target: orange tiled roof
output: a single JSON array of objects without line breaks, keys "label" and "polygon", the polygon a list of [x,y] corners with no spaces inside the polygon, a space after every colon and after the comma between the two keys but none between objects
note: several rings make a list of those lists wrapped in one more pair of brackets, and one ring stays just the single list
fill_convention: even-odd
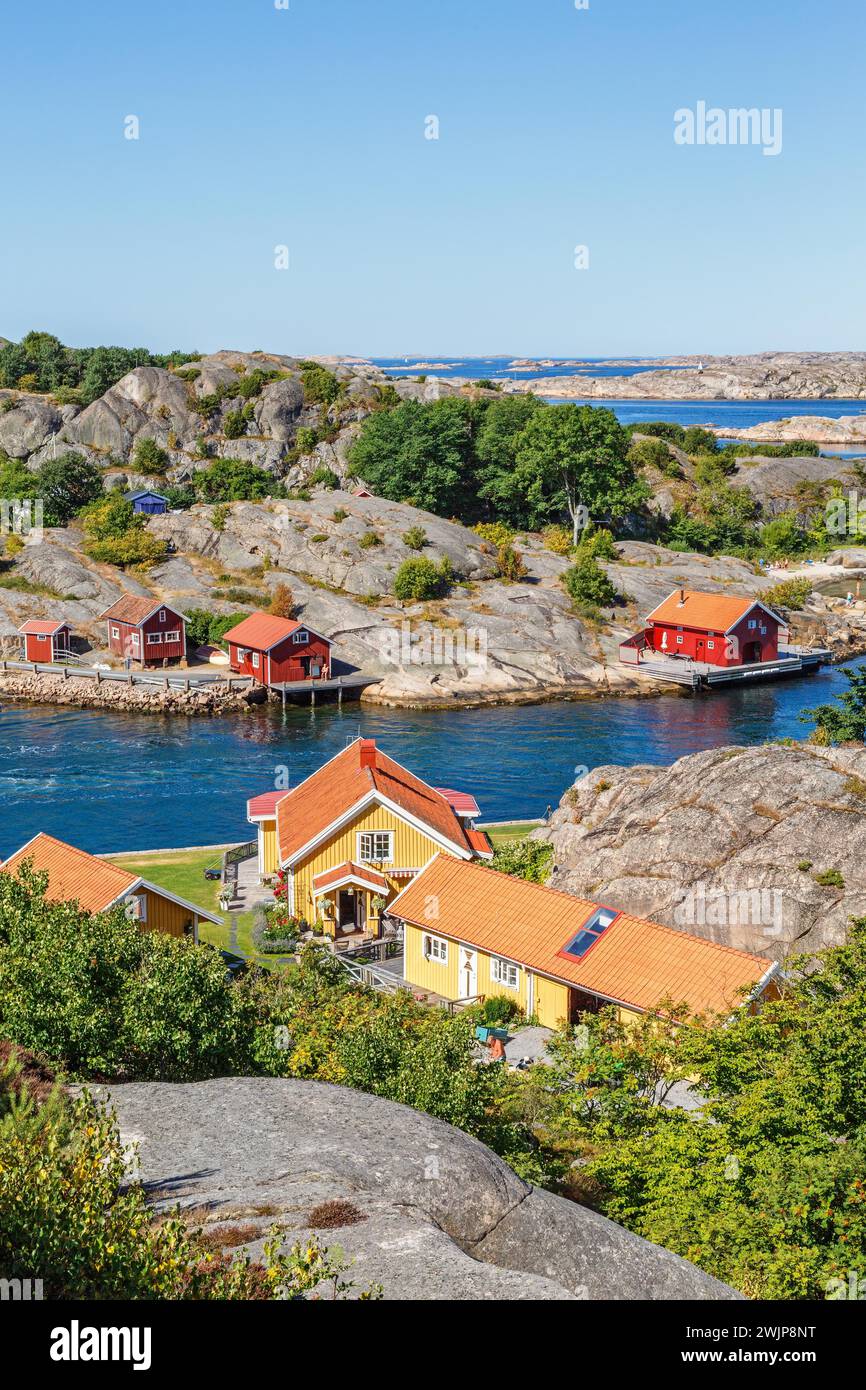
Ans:
[{"label": "orange tiled roof", "polygon": [[466,827],[465,833],[468,840],[475,853],[482,857],[492,857],[493,853],[493,847],[488,837],[484,831],[470,827]]},{"label": "orange tiled roof", "polygon": [[[647,616],[647,621],[677,624],[722,633],[726,633],[742,619],[759,601],[754,598],[689,590],[677,589]],[[684,601],[679,600],[682,592]]]},{"label": "orange tiled roof", "polygon": [[[376,748],[374,740],[356,740],[279,801],[276,811],[281,862],[289,861],[301,849],[371,792],[377,791],[460,849],[475,853],[460,820],[445,797]],[[365,749],[371,765],[362,765]]]},{"label": "orange tiled roof", "polygon": [[369,886],[387,892],[388,884],[384,875],[367,866],[361,866],[348,861],[332,869],[313,876],[313,885],[317,892],[323,891],[334,884],[350,878],[362,881]]},{"label": "orange tiled roof", "polygon": [[[440,854],[397,898],[388,910],[399,918],[512,961],[582,989],[645,1011],[654,1008],[663,997],[686,1001],[694,1012],[728,1012],[738,1004],[738,989],[755,985],[773,965],[769,959],[728,947],[622,912],[580,960],[560,954],[599,906],[563,892],[499,873],[491,868]],[[426,917],[432,899],[438,908],[435,921]]]},{"label": "orange tiled roof", "polygon": [[25,635],[54,635],[69,625],[64,622],[57,622],[49,620],[40,620],[30,619],[17,629],[18,633]]},{"label": "orange tiled roof", "polygon": [[[223,640],[228,640],[238,645],[246,646],[262,651],[268,651],[300,629],[312,631],[306,624],[260,611],[250,615],[225,634]],[[315,632],[316,637],[322,635]]]},{"label": "orange tiled roof", "polygon": [[185,616],[168,604],[148,596],[142,597],[128,594],[122,597],[100,615],[100,619],[112,619],[138,627],[156,612],[164,609],[185,621]]},{"label": "orange tiled roof", "polygon": [[32,860],[35,870],[48,873],[47,899],[54,901],[78,901],[81,907],[89,912],[101,912],[139,881],[139,877],[105,860],[96,857],[44,833],[39,833],[36,837],[4,862],[3,871],[15,872],[25,860]]}]

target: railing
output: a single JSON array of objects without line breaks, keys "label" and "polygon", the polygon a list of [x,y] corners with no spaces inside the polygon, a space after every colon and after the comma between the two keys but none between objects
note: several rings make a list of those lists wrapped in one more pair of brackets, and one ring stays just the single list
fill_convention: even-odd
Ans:
[{"label": "railing", "polygon": [[224,851],[222,858],[222,871],[221,880],[223,892],[230,885],[232,890],[232,898],[236,893],[239,864],[258,855],[258,841],[250,841],[238,846],[234,846]]},{"label": "railing", "polygon": [[479,994],[459,999],[455,1001],[445,1001],[448,1012],[452,1016],[475,1004],[483,1004],[486,996],[482,994]]},{"label": "railing", "polygon": [[336,956],[344,970],[357,982],[389,994],[395,994],[400,990],[408,987],[403,977],[372,964],[357,962],[342,954]]},{"label": "railing", "polygon": [[65,663],[34,662],[0,659],[0,672],[17,671],[38,675],[55,675],[62,679],[92,679],[98,684],[104,682],[124,683],[131,686],[144,684],[186,690],[221,684],[231,689],[251,684],[251,678],[244,677],[216,675],[192,676],[184,674],[150,671],[121,671],[85,665],[80,658],[71,654]]}]

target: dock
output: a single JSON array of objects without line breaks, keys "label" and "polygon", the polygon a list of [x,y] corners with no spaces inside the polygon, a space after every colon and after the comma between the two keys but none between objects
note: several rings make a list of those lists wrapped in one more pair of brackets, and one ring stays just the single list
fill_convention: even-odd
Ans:
[{"label": "dock", "polygon": [[318,694],[336,694],[338,704],[342,704],[343,698],[357,699],[366,687],[382,682],[383,676],[358,672],[327,679],[308,679],[300,681],[273,683],[269,688],[281,696],[284,709],[288,700],[309,697],[310,706],[315,706]]},{"label": "dock", "polygon": [[638,663],[626,662],[621,663],[667,683],[685,687],[695,691],[701,688],[737,685],[810,673],[832,660],[832,653],[829,649],[786,647],[776,660],[729,667],[721,667],[689,658],[677,659],[656,654],[650,659],[641,658]]}]

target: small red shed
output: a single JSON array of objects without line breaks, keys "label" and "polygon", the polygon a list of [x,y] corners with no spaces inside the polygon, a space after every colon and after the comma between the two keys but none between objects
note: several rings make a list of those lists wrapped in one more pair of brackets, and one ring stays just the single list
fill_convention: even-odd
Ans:
[{"label": "small red shed", "polygon": [[331,641],[300,622],[259,611],[252,614],[225,634],[229,647],[230,665],[233,672],[251,677],[258,683],[266,686],[329,677],[331,664]]},{"label": "small red shed", "polygon": [[71,629],[67,623],[48,620],[28,620],[17,630],[24,637],[23,652],[23,659],[30,662],[52,662],[64,659],[70,653]]},{"label": "small red shed", "polygon": [[648,615],[644,638],[649,651],[675,657],[686,657],[718,667],[742,666],[777,660],[779,655],[779,631],[785,625],[779,616],[756,599],[716,593],[709,593],[682,588],[676,590]]},{"label": "small red shed", "polygon": [[107,622],[108,647],[112,653],[145,666],[153,666],[185,658],[186,652],[185,615],[167,605],[148,596],[125,595],[100,616]]}]

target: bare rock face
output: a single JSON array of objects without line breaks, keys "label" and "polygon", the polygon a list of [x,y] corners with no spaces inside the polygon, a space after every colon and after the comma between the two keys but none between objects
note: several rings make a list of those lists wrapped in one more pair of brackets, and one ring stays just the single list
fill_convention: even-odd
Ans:
[{"label": "bare rock face", "polygon": [[815,950],[843,941],[849,917],[866,914],[866,749],[850,747],[834,749],[803,744],[721,748],[686,756],[669,767],[597,767],[567,790],[549,824],[533,834],[554,846],[554,886],[726,944],[782,960],[793,951]]},{"label": "bare rock face", "polygon": [[166,445],[171,430],[183,444],[191,446],[200,430],[199,418],[190,410],[185,382],[174,374],[161,368],[145,366],[136,368],[80,413],[65,431],[70,442],[91,446],[126,459],[140,436],[153,438],[162,446]]},{"label": "bare rock face", "polygon": [[62,428],[63,416],[60,409],[44,396],[0,390],[0,450],[13,458],[26,458],[42,446]]},{"label": "bare rock face", "polygon": [[349,1275],[359,1290],[380,1283],[387,1300],[737,1299],[739,1295],[677,1256],[642,1240],[592,1211],[526,1185],[487,1147],[448,1125],[407,1107],[351,1090],[307,1081],[261,1078],[230,1078],[193,1084],[135,1083],[110,1088],[123,1139],[138,1143],[139,1173],[159,1211],[174,1206],[205,1208],[215,1224],[235,1217],[259,1225],[262,1237],[276,1221],[290,1242],[308,1237],[310,1209],[331,1199],[352,1203],[358,1214],[353,1224],[317,1232],[322,1244],[339,1244],[353,1263]]},{"label": "bare rock face", "polygon": [[503,385],[506,391],[531,391],[547,397],[594,399],[697,399],[861,399],[866,397],[866,353],[788,353],[768,352],[742,356],[720,356],[653,359],[658,368],[627,376],[594,377],[587,375],[512,380]]}]

